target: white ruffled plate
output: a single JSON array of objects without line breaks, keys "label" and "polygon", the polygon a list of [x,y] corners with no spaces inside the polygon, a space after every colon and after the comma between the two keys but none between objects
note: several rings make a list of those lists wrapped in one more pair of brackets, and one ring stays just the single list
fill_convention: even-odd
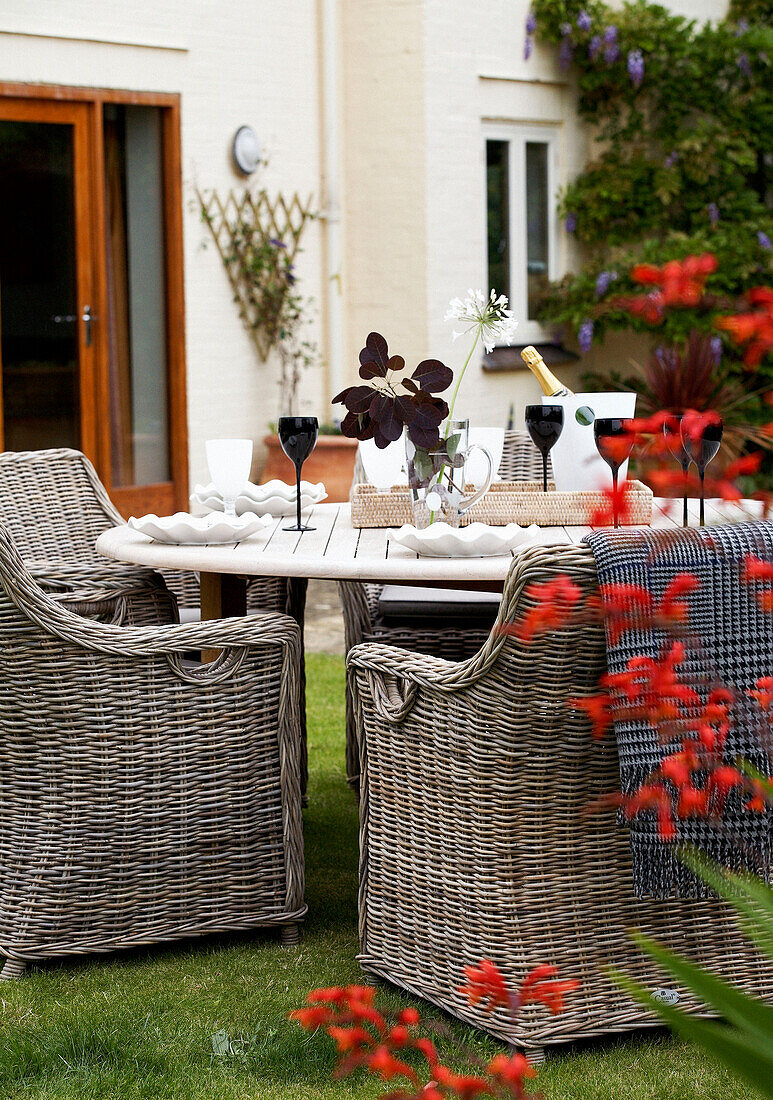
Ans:
[{"label": "white ruffled plate", "polygon": [[421,556],[436,557],[482,557],[503,555],[518,547],[532,542],[540,530],[535,523],[526,528],[513,524],[502,526],[491,526],[480,523],[473,523],[465,527],[454,528],[443,522],[437,522],[424,529],[418,529],[411,525],[404,525],[397,530],[390,530],[386,533],[389,539],[416,552]]},{"label": "white ruffled plate", "polygon": [[[279,517],[294,515],[296,511],[296,486],[285,483],[279,480],[272,480],[263,485],[248,483],[236,501],[235,506],[238,516],[250,512],[260,515]],[[213,484],[205,486],[196,485],[190,499],[191,503],[210,511],[223,511],[223,501]],[[301,485],[301,505],[302,511],[308,510],[328,497],[323,483],[313,484],[302,480]]]},{"label": "white ruffled plate", "polygon": [[189,513],[179,512],[173,515],[160,517],[154,514],[149,514],[139,518],[131,517],[128,521],[129,527],[151,537],[158,542],[174,545],[200,545],[231,544],[244,540],[272,523],[272,516],[259,516],[254,513],[246,513],[234,519],[216,512],[203,516],[195,516]]}]

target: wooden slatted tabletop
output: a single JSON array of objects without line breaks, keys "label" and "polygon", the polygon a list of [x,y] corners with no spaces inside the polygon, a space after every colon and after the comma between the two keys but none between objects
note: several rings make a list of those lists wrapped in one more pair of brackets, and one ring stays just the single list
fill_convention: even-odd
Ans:
[{"label": "wooden slatted tabletop", "polygon": [[[291,521],[283,517],[251,538],[230,546],[169,546],[158,543],[126,526],[115,527],[99,537],[96,549],[109,558],[155,568],[199,572],[213,577],[227,575],[256,575],[375,581],[419,585],[438,584],[501,587],[517,549],[506,555],[482,558],[423,558],[390,540],[387,529],[356,529],[351,526],[349,504],[322,503],[305,515],[305,521],[316,529],[302,534],[283,530]],[[706,501],[707,524],[759,518],[762,506],[752,500],[733,504],[715,500]],[[541,528],[536,543],[546,545],[577,544],[591,529],[583,526]],[[681,524],[681,503],[656,500],[652,526],[672,528]],[[698,525],[698,501],[690,501],[690,520]]]}]

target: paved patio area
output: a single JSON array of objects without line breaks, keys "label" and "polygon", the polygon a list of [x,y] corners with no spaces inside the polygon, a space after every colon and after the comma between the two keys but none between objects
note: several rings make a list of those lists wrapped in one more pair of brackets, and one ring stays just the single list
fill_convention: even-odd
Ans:
[{"label": "paved patio area", "polygon": [[344,626],[336,582],[332,581],[311,579],[309,582],[306,607],[305,636],[306,649],[311,652],[339,655],[344,654]]}]

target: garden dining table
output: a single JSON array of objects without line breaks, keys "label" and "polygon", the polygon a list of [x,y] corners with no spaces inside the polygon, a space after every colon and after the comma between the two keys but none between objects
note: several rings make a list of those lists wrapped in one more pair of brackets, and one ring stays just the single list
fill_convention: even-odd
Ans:
[{"label": "garden dining table", "polygon": [[[284,529],[293,521],[284,516],[254,536],[233,545],[165,545],[122,524],[105,532],[97,539],[97,551],[112,559],[164,570],[194,571],[201,576],[201,618],[218,618],[246,613],[245,577],[255,575],[366,581],[428,587],[436,586],[501,591],[513,557],[519,550],[495,557],[440,558],[422,557],[391,540],[387,529],[352,527],[349,503],[321,503],[304,520],[315,529],[299,534]],[[706,501],[707,524],[760,518],[762,505],[750,499],[735,503],[710,500]],[[531,545],[575,545],[592,529],[585,526],[542,527]],[[655,498],[651,525],[663,528],[679,527],[682,503]],[[697,524],[697,501],[690,501],[691,522]]]}]

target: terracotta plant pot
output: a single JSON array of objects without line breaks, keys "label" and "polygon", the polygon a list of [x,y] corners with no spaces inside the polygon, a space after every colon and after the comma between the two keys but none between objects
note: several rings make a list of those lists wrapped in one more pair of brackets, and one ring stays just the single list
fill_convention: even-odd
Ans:
[{"label": "terracotta plant pot", "polygon": [[[314,450],[303,466],[302,479],[312,483],[323,482],[327,489],[328,501],[335,502],[348,501],[357,451],[357,440],[335,435],[320,435]],[[285,456],[277,435],[267,435],[263,441],[267,449],[267,460],[260,480],[263,484],[275,478],[290,483],[295,483],[295,469],[293,463]]]}]

